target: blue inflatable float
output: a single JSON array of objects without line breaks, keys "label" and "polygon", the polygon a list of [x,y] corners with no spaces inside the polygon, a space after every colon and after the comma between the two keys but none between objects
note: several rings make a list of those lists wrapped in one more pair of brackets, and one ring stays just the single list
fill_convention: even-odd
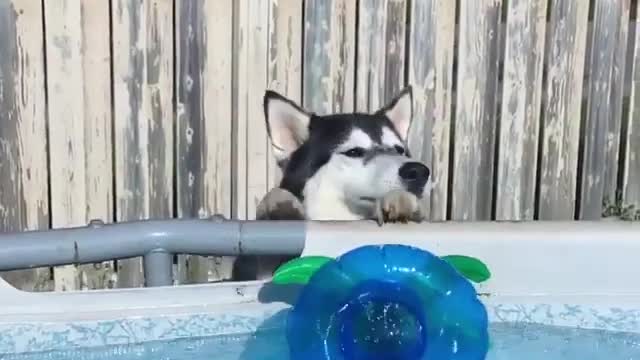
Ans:
[{"label": "blue inflatable float", "polygon": [[289,315],[287,323],[287,336],[292,360],[469,360],[480,360],[485,358],[488,350],[488,321],[485,307],[479,300],[473,285],[444,260],[426,251],[413,247],[398,245],[360,247],[328,262],[315,272],[303,288],[295,305]]}]

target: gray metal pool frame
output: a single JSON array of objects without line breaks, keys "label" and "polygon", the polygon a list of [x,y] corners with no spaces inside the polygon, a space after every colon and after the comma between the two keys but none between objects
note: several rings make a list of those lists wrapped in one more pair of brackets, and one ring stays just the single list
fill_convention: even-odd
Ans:
[{"label": "gray metal pool frame", "polygon": [[248,221],[226,220],[219,215],[208,219],[188,219],[148,220],[106,224],[98,220],[91,221],[87,226],[59,229],[0,234],[0,271],[6,271],[48,266],[91,263],[142,256],[146,286],[166,286],[172,284],[172,260],[174,254],[187,254],[207,256],[270,255],[298,255],[302,253],[305,242],[305,221]]},{"label": "gray metal pool frame", "polygon": [[[220,215],[207,219],[144,220],[110,224],[94,221],[82,227],[0,234],[0,272],[38,267],[91,263],[143,256],[145,285],[150,287],[172,285],[173,254],[187,254],[209,256],[268,255],[288,255],[297,256],[308,251],[336,256],[353,245],[367,243],[387,243],[391,240],[412,244],[429,242],[434,249],[447,244],[458,251],[464,242],[467,251],[477,253],[483,249],[485,258],[493,260],[493,267],[501,264],[502,254],[493,254],[496,246],[514,253],[536,253],[547,261],[561,262],[569,253],[575,262],[589,264],[595,262],[594,253],[608,261],[606,278],[618,276],[625,279],[636,270],[637,256],[640,237],[640,222],[618,221],[579,221],[465,222],[425,222],[413,225],[385,225],[382,229],[373,221],[257,221],[227,220]],[[530,271],[526,266],[519,270],[514,270],[514,265],[510,260],[505,271]],[[624,281],[620,286],[625,290],[629,286]],[[612,249],[611,243],[618,244]]]}]

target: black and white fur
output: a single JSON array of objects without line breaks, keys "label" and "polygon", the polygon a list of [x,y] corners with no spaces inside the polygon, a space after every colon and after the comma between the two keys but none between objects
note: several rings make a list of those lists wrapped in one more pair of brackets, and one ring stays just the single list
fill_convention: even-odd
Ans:
[{"label": "black and white fur", "polygon": [[[321,116],[305,110],[289,99],[273,91],[266,91],[263,102],[267,128],[273,152],[283,173],[281,185],[267,194],[257,208],[257,219],[294,220],[302,219],[315,220],[356,220],[375,219],[380,224],[391,222],[421,221],[423,216],[419,200],[430,192],[430,169],[424,164],[412,158],[407,146],[407,140],[412,121],[412,89],[408,87],[403,90],[387,105],[372,113],[344,113]],[[268,272],[257,277],[269,276]]]},{"label": "black and white fur", "polygon": [[423,197],[430,189],[430,169],[412,158],[406,144],[412,120],[412,92],[409,86],[386,106],[371,114],[359,113],[349,113],[320,116],[306,111],[290,100],[273,91],[267,91],[264,97],[264,109],[268,132],[275,157],[284,172],[280,188],[288,191],[303,204],[306,219],[317,220],[351,220],[376,219],[381,222],[388,221],[420,220],[421,214],[418,199]]}]

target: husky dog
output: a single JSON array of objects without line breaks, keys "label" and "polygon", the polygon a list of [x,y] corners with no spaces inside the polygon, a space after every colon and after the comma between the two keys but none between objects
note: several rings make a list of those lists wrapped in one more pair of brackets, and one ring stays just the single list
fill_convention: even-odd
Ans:
[{"label": "husky dog", "polygon": [[344,113],[321,116],[307,111],[289,99],[273,91],[266,91],[263,101],[267,129],[274,155],[283,174],[280,186],[267,193],[257,208],[257,219],[290,220],[357,220],[374,219],[380,224],[392,222],[422,221],[423,215],[419,201],[430,189],[430,169],[424,164],[412,158],[407,146],[407,140],[412,121],[412,87],[407,87],[385,106],[372,113]]}]

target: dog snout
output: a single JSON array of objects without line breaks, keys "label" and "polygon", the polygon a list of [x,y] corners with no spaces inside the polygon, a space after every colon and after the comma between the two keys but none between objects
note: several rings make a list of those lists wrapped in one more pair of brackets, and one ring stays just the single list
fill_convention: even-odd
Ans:
[{"label": "dog snout", "polygon": [[407,190],[417,195],[423,194],[422,193],[430,175],[430,171],[428,167],[423,164],[419,162],[408,162],[399,167],[399,175],[403,182],[407,188]]}]

